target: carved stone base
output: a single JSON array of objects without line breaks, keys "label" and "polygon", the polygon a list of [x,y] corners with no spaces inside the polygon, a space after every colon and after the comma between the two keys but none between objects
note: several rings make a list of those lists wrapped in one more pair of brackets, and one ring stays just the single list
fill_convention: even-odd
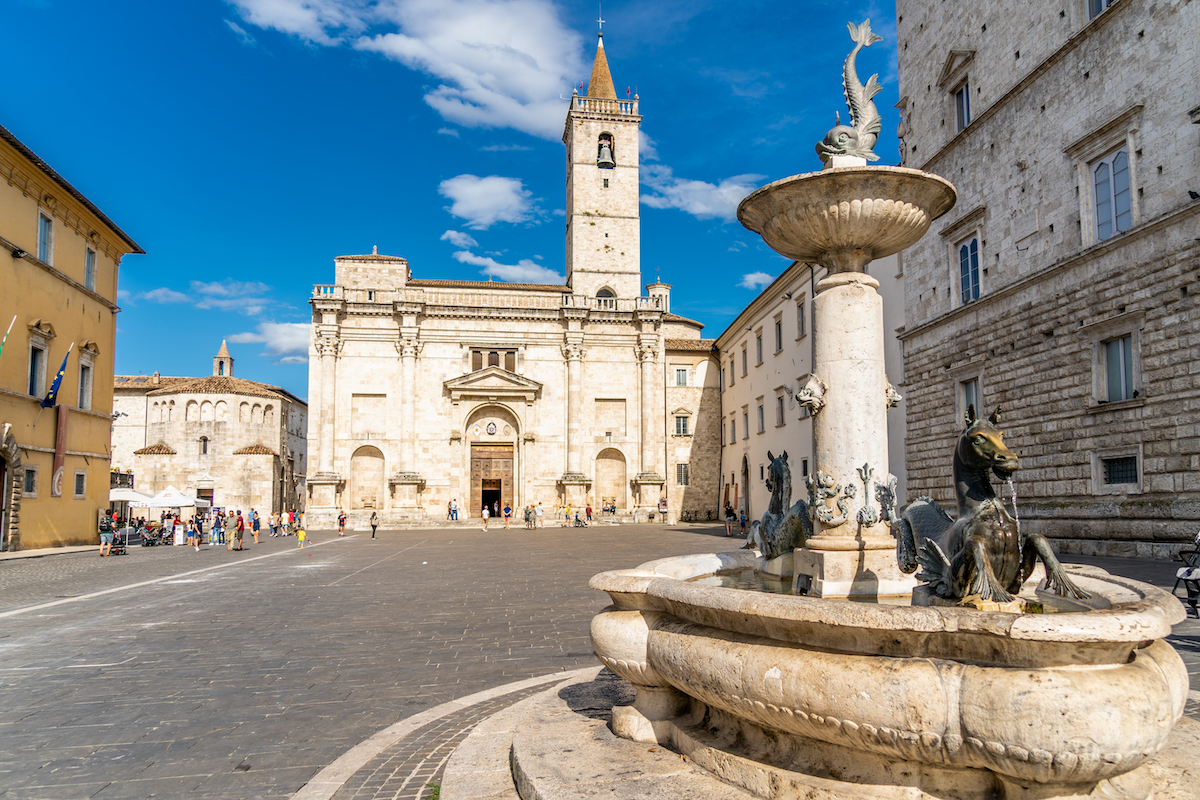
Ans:
[{"label": "carved stone base", "polygon": [[337,507],[337,493],[344,481],[338,473],[323,473],[307,478],[307,485],[311,494],[307,504],[307,509],[315,509],[324,508],[331,509]]},{"label": "carved stone base", "polygon": [[795,592],[824,598],[867,597],[908,597],[917,585],[915,577],[901,572],[897,566],[894,550],[868,550],[834,551],[797,548],[793,556],[793,584]]}]

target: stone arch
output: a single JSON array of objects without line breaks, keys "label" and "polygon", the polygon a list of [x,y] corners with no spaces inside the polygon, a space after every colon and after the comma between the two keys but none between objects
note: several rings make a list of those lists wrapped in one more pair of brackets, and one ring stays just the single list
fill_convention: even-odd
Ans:
[{"label": "stone arch", "polygon": [[210,422],[214,420],[214,407],[212,402],[205,400],[200,407],[200,420],[203,422]]},{"label": "stone arch", "polygon": [[244,423],[250,423],[250,404],[247,402],[242,402],[239,407],[239,422]]},{"label": "stone arch", "polygon": [[162,421],[162,410],[159,402],[154,402],[151,408],[150,417],[150,422],[157,423]]},{"label": "stone arch", "polygon": [[[468,516],[479,517],[485,495],[503,506],[505,502],[511,503],[514,509],[520,509],[525,500],[521,476],[520,417],[513,409],[502,403],[491,401],[476,406],[466,416],[464,432],[467,483],[458,499],[460,508],[465,508]],[[495,425],[495,433],[489,433],[489,425]]]},{"label": "stone arch", "polygon": [[194,400],[186,402],[185,411],[185,422],[198,422],[200,419],[200,412],[199,403]]},{"label": "stone arch", "polygon": [[252,406],[251,413],[251,423],[261,425],[263,422],[263,408],[261,404],[256,403]]},{"label": "stone arch", "polygon": [[598,290],[596,294],[596,298],[616,298],[617,296],[614,290],[607,286],[605,286]]},{"label": "stone arch", "polygon": [[20,549],[20,504],[23,491],[24,468],[21,449],[10,424],[6,423],[0,429],[0,496],[0,551],[14,551]]},{"label": "stone arch", "polygon": [[166,405],[166,421],[169,422],[173,421],[173,413],[175,404],[175,400],[170,400]]},{"label": "stone arch", "polygon": [[382,509],[385,496],[385,459],[383,454],[378,448],[371,446],[364,446],[357,449],[352,455],[350,465],[349,500],[350,509]]},{"label": "stone arch", "polygon": [[613,503],[619,511],[627,508],[628,483],[627,478],[627,463],[624,455],[618,448],[605,448],[596,455],[593,486],[594,504],[600,506],[607,501]]},{"label": "stone arch", "polygon": [[227,421],[228,417],[228,405],[224,400],[216,402],[215,411],[216,421],[221,422]]},{"label": "stone arch", "polygon": [[[615,136],[610,132],[604,131],[598,135],[597,144],[597,163],[603,168],[611,168],[616,162]],[[608,152],[605,153],[606,147]]]},{"label": "stone arch", "polygon": [[264,409],[264,417],[263,421],[265,425],[272,427],[275,425],[275,411],[273,405],[267,404]]}]

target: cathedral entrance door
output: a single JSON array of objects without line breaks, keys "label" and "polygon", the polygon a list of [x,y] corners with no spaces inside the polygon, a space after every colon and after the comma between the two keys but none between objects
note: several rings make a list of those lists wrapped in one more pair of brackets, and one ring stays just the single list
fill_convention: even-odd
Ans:
[{"label": "cathedral entrance door", "polygon": [[513,494],[513,444],[476,444],[472,443],[471,448],[471,487],[469,516],[479,518],[484,502],[488,502],[489,510],[493,509],[493,503],[498,503],[501,510],[506,502],[511,503],[515,501]]}]

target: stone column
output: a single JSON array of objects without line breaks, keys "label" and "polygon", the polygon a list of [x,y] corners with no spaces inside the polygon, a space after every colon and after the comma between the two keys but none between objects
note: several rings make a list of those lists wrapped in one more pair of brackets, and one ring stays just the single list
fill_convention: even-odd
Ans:
[{"label": "stone column", "polygon": [[323,337],[317,340],[316,346],[321,358],[321,372],[322,394],[321,401],[319,474],[330,475],[334,473],[334,452],[335,444],[337,355],[341,347],[340,341],[332,337]]},{"label": "stone column", "polygon": [[648,344],[638,346],[638,357],[641,367],[640,434],[641,440],[640,461],[642,474],[649,475],[657,475],[656,461],[657,449],[653,434],[656,426],[662,424],[661,415],[657,412],[654,401],[655,395],[657,356],[657,346]]},{"label": "stone column", "polygon": [[421,345],[414,339],[405,339],[396,344],[402,361],[401,391],[401,432],[400,463],[399,467],[401,472],[416,472],[415,455],[415,411],[416,401],[415,394],[416,360]]},{"label": "stone column", "polygon": [[581,463],[582,409],[582,359],[587,351],[578,343],[568,343],[562,347],[563,354],[567,361],[567,392],[568,396],[567,411],[568,416],[566,429],[567,443],[567,475],[582,475]]}]

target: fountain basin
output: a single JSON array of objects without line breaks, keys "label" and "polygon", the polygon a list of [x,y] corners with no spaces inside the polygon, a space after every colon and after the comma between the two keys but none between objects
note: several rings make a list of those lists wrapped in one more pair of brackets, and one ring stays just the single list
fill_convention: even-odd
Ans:
[{"label": "fountain basin", "polygon": [[760,235],[772,249],[794,260],[819,263],[835,272],[851,269],[860,271],[866,262],[899,252],[919,240],[933,220],[950,210],[956,199],[956,189],[944,178],[914,169],[882,166],[841,167],[784,178],[762,187],[741,201],[736,215],[744,226]]},{"label": "fountain basin", "polygon": [[[930,786],[930,796],[957,797],[946,785],[980,787],[998,780],[1068,788],[1038,794],[1042,797],[1085,797],[1097,783],[1136,769],[1160,749],[1183,710],[1189,683],[1182,660],[1163,639],[1185,614],[1177,600],[1157,588],[1086,567],[1071,567],[1071,576],[1106,607],[1085,612],[1021,615],[951,607],[907,607],[760,593],[684,582],[689,578],[755,566],[756,552],[738,552],[666,559],[594,576],[590,585],[609,594],[615,604],[592,620],[592,643],[601,662],[633,684],[639,693],[633,705],[614,709],[613,730],[624,738],[673,745],[726,779],[767,796],[768,773],[781,767],[822,780],[891,784],[903,773],[915,790]],[[753,742],[754,755],[735,755],[734,742]],[[873,796],[891,796],[878,785],[872,785]]]}]

